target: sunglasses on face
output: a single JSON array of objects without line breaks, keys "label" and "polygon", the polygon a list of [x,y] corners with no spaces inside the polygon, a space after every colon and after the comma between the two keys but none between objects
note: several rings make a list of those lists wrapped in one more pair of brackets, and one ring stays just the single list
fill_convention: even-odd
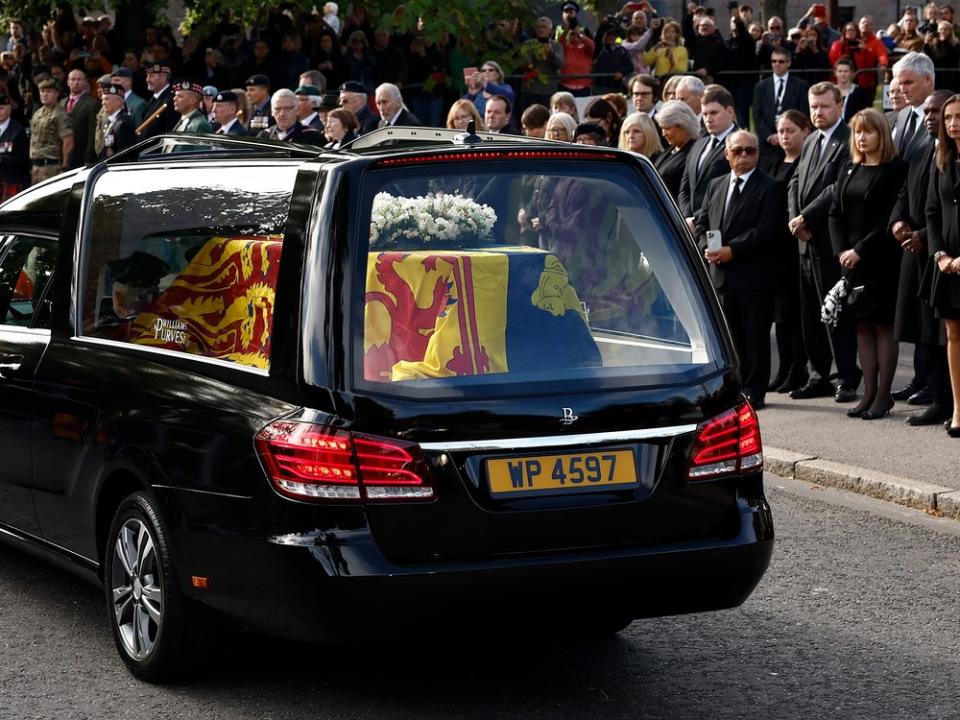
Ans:
[{"label": "sunglasses on face", "polygon": [[736,146],[729,148],[729,153],[734,156],[739,157],[740,155],[744,155],[748,157],[756,155],[758,148],[751,146],[745,147]]}]

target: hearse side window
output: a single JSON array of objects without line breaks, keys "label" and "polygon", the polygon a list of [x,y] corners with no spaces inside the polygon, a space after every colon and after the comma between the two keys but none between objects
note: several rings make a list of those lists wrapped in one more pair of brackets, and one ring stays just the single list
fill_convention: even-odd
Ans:
[{"label": "hearse side window", "polygon": [[283,233],[296,174],[294,165],[251,167],[115,169],[97,179],[87,223],[81,273],[81,298],[79,312],[82,335],[203,356],[266,369],[269,365],[274,300]]},{"label": "hearse side window", "polygon": [[642,384],[666,376],[693,379],[715,371],[724,358],[689,257],[681,249],[682,238],[670,226],[637,171],[618,163],[544,162],[538,167],[525,163],[444,163],[369,172],[363,190],[359,269],[364,312],[355,316],[355,371],[358,384],[379,392],[439,395],[503,388],[504,393],[534,383]]},{"label": "hearse side window", "polygon": [[22,234],[17,234],[8,238],[0,259],[0,320],[2,324],[26,327],[47,327],[49,314],[44,302],[44,294],[54,270],[57,252],[57,243],[51,239]]}]

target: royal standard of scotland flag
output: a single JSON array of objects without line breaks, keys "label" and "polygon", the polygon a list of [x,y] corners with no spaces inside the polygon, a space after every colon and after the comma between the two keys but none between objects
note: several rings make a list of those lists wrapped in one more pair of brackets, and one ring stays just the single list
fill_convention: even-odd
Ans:
[{"label": "royal standard of scotland flag", "polygon": [[371,252],[368,257],[365,304],[364,347],[364,375],[367,380],[394,381],[601,365],[600,355],[593,340],[578,295],[559,258],[536,248],[511,247],[494,250],[445,251],[441,250]]}]

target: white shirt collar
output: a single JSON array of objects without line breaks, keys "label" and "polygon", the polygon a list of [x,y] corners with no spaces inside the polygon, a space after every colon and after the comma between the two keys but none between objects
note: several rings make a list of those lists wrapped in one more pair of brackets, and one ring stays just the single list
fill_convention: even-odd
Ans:
[{"label": "white shirt collar", "polygon": [[388,125],[392,126],[396,123],[397,119],[404,109],[402,105],[399,110],[388,120]]},{"label": "white shirt collar", "polygon": [[2,122],[0,122],[0,135],[1,135],[6,132],[10,124],[10,119],[9,117],[6,121]]},{"label": "white shirt collar", "polygon": [[302,125],[307,126],[312,122],[314,118],[318,117],[318,112],[314,112],[305,118],[300,121]]},{"label": "white shirt collar", "polygon": [[170,86],[171,85],[167,84],[160,90],[154,93],[153,97],[155,98],[153,99],[159,98]]},{"label": "white shirt collar", "polygon": [[107,117],[108,122],[113,122],[117,117],[123,110],[123,107],[122,107]]},{"label": "white shirt collar", "polygon": [[[756,168],[755,168],[744,174],[739,176],[742,180],[741,187],[746,184],[751,176],[755,172]],[[734,171],[731,171],[730,176],[730,186],[733,187],[736,179],[738,177]]]},{"label": "white shirt collar", "polygon": [[225,124],[221,126],[219,130],[223,133],[228,133],[231,127],[238,121],[238,117],[234,117],[229,121]]},{"label": "white shirt collar", "polygon": [[774,75],[774,76],[776,80],[786,82],[788,78],[789,74],[789,70],[782,75],[783,76],[778,76]]},{"label": "white shirt collar", "polygon": [[825,130],[821,130],[820,132],[824,140],[824,144],[829,143],[831,139],[833,134],[843,121],[842,115],[833,126]]},{"label": "white shirt collar", "polygon": [[722,143],[729,134],[733,132],[737,128],[735,123],[729,126],[726,130],[717,135],[711,136],[718,140]]}]

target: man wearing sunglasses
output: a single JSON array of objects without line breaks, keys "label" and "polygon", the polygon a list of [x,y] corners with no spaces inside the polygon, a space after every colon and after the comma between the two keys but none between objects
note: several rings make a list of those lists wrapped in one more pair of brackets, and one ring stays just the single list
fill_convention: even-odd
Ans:
[{"label": "man wearing sunglasses", "polygon": [[757,134],[760,140],[761,167],[769,169],[784,154],[779,146],[779,139],[776,127],[777,117],[787,110],[794,109],[806,114],[810,111],[807,102],[808,83],[801,78],[789,73],[792,57],[790,51],[784,48],[775,48],[771,54],[772,75],[754,86],[752,105],[752,112]]},{"label": "man wearing sunglasses", "polygon": [[703,207],[695,216],[696,237],[728,322],[740,362],[740,377],[754,410],[763,408],[770,372],[770,334],[777,286],[777,253],[782,250],[786,220],[786,186],[758,169],[759,145],[757,136],[745,130],[736,130],[726,137],[723,153],[731,172],[711,181],[707,189]]}]

